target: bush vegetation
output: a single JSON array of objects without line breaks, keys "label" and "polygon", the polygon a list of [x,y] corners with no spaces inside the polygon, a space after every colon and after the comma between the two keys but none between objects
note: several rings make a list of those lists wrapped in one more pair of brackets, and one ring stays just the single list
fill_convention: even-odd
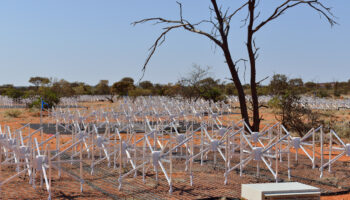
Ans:
[{"label": "bush vegetation", "polygon": [[19,118],[22,113],[20,110],[12,109],[5,111],[4,115],[6,116],[4,117],[15,118]]},{"label": "bush vegetation", "polygon": [[332,128],[341,138],[345,138],[350,139],[350,121],[343,121],[345,122],[341,122],[335,123],[332,127]]},{"label": "bush vegetation", "polygon": [[[237,91],[232,81],[224,81],[210,77],[210,68],[203,68],[195,64],[192,69],[186,76],[179,78],[178,82],[174,83],[162,84],[153,83],[149,81],[142,81],[136,84],[132,78],[126,77],[109,85],[109,80],[101,80],[97,85],[92,86],[82,82],[69,82],[63,79],[59,80],[50,79],[43,77],[32,77],[29,82],[34,86],[22,87],[15,87],[12,85],[4,85],[0,86],[0,95],[8,96],[15,99],[30,98],[34,101],[30,106],[34,106],[38,107],[40,104],[40,96],[51,107],[58,103],[60,97],[69,97],[79,95],[107,95],[108,99],[113,102],[113,97],[118,96],[125,96],[127,95],[132,97],[153,95],[154,96],[171,96],[173,97],[180,96],[190,100],[195,100],[199,98],[216,101],[224,100],[227,95],[237,95]],[[317,97],[338,98],[342,98],[346,95],[350,95],[350,80],[346,82],[317,83],[311,82],[304,83],[301,78],[288,79],[285,75],[279,74],[275,74],[268,85],[258,85],[257,91],[259,95],[272,95],[282,97],[281,91],[293,91],[295,95],[308,95]],[[247,83],[244,87],[245,93],[249,95],[251,86]]]},{"label": "bush vegetation", "polygon": [[298,81],[294,79],[290,80],[284,75],[276,74],[278,75],[274,75],[270,83],[270,87],[271,93],[275,96],[269,101],[268,105],[275,110],[276,115],[276,119],[282,123],[288,130],[296,132],[301,137],[311,129],[319,126],[324,125],[324,121],[320,119],[321,115],[319,112],[311,110],[307,107],[301,105],[300,100],[300,94],[302,94],[302,90],[300,90],[301,84],[297,84]]}]

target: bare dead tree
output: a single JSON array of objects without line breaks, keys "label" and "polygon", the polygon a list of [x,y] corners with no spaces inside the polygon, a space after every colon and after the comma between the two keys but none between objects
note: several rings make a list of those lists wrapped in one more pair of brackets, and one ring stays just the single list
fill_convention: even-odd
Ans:
[{"label": "bare dead tree", "polygon": [[178,82],[181,86],[182,88],[180,92],[183,97],[190,99],[188,100],[192,100],[192,98],[196,101],[201,95],[201,89],[200,85],[201,81],[209,77],[210,71],[210,67],[202,68],[201,66],[194,64],[191,71],[185,76],[180,77],[180,78]]},{"label": "bare dead tree", "polygon": [[336,22],[330,8],[325,6],[321,2],[321,0],[285,0],[278,6],[274,9],[273,14],[268,15],[267,19],[259,20],[260,12],[255,14],[259,4],[260,0],[248,0],[248,14],[246,20],[248,20],[247,31],[247,40],[246,44],[250,63],[251,75],[251,79],[250,81],[252,98],[253,116],[253,130],[258,130],[260,123],[259,106],[257,90],[256,75],[256,61],[259,55],[258,53],[259,49],[256,45],[254,36],[259,30],[268,24],[282,15],[290,9],[302,5],[308,6],[322,16],[326,18],[330,25],[333,26]]},{"label": "bare dead tree", "polygon": [[[214,19],[207,20],[203,20],[197,23],[192,23],[187,20],[183,18],[182,11],[182,4],[178,2],[180,13],[179,20],[170,20],[159,17],[155,18],[149,18],[140,20],[133,23],[134,25],[147,22],[155,22],[155,24],[166,24],[167,26],[163,28],[164,30],[156,40],[149,50],[150,52],[144,64],[143,69],[144,71],[155,51],[165,40],[166,34],[175,29],[181,28],[187,31],[201,35],[207,38],[213,42],[219,47],[220,47],[224,54],[226,62],[229,68],[233,81],[238,92],[239,99],[242,118],[249,124],[249,118],[246,101],[245,100],[245,95],[243,87],[239,77],[235,62],[231,56],[231,53],[229,48],[228,37],[230,29],[230,23],[233,17],[241,10],[248,5],[248,2],[244,3],[238,8],[229,14],[228,12],[223,13],[219,8],[217,4],[216,0],[211,0],[212,7],[210,8],[211,12],[216,13]],[[212,29],[211,32],[206,32],[198,28],[199,24],[200,25],[204,23],[208,23],[212,25]]]},{"label": "bare dead tree", "polygon": [[[165,25],[162,32],[149,49],[149,53],[143,66],[143,71],[145,71],[148,63],[158,47],[163,44],[169,32],[176,29],[182,29],[206,37],[222,50],[227,65],[230,71],[232,79],[238,92],[241,115],[245,122],[254,131],[258,131],[260,122],[259,107],[256,78],[256,60],[258,56],[258,49],[255,45],[253,37],[256,32],[271,21],[279,17],[289,9],[298,5],[304,4],[309,6],[325,17],[332,25],[335,24],[330,8],[326,7],[317,0],[286,0],[276,8],[273,14],[268,18],[255,26],[254,25],[259,16],[254,14],[259,1],[253,0],[246,0],[237,8],[233,10],[227,9],[224,12],[221,7],[219,8],[216,0],[210,0],[211,4],[210,13],[214,13],[214,17],[207,20],[202,20],[196,23],[193,23],[183,18],[182,4],[178,2],[179,8],[179,20],[171,20],[159,17],[143,19],[132,23],[134,25],[150,22],[157,24]],[[229,46],[228,38],[230,31],[230,23],[234,16],[245,8],[248,8],[248,15],[243,21],[248,28],[247,47],[251,70],[251,78],[250,83],[251,87],[253,110],[253,122],[250,123],[244,89],[240,79],[237,66],[238,62],[245,59],[240,59],[234,60],[231,54]],[[211,32],[206,32],[198,27],[203,24],[208,24],[212,26]]]}]

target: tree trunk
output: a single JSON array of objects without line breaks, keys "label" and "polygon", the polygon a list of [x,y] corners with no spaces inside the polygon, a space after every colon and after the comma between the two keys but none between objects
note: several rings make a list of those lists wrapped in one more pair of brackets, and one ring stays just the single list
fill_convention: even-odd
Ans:
[{"label": "tree trunk", "polygon": [[244,120],[246,124],[252,128],[250,125],[248,111],[246,103],[245,94],[244,89],[239,78],[239,76],[234,64],[232,60],[230,52],[228,48],[228,45],[224,43],[223,47],[222,47],[226,61],[230,71],[233,81],[238,92],[238,95],[240,106],[241,115]]},{"label": "tree trunk", "polygon": [[256,79],[256,59],[253,44],[253,33],[254,35],[253,27],[254,21],[255,15],[254,17],[255,4],[255,0],[251,0],[249,3],[248,7],[249,11],[249,21],[247,33],[248,37],[247,38],[247,48],[249,57],[251,72],[251,77],[250,82],[252,99],[253,115],[253,121],[252,130],[255,131],[259,131],[260,122],[259,107]]},{"label": "tree trunk", "polygon": [[224,27],[224,22],[220,11],[217,5],[216,0],[211,0],[217,19],[219,23],[219,27],[218,29],[220,33],[222,39],[222,43],[220,46],[223,51],[226,61],[227,64],[229,68],[233,81],[238,92],[238,96],[240,105],[241,115],[247,125],[251,128],[252,128],[250,124],[249,119],[248,111],[245,97],[245,93],[243,87],[239,78],[238,71],[237,73],[236,67],[232,59],[228,44],[227,35],[225,34]]}]

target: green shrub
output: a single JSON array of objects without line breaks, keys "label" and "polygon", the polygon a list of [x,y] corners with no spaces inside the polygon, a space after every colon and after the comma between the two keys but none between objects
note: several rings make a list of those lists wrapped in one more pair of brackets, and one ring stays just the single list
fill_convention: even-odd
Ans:
[{"label": "green shrub", "polygon": [[279,109],[280,107],[281,101],[278,96],[275,96],[269,100],[268,103],[268,107],[275,109]]},{"label": "green shrub", "polygon": [[6,117],[15,118],[17,118],[23,113],[19,110],[6,110],[8,111],[4,111],[6,112],[4,113]]},{"label": "green shrub", "polygon": [[129,91],[129,96],[134,99],[135,99],[139,96],[147,96],[151,95],[152,91],[151,93],[151,90],[147,89],[137,88],[134,89]]},{"label": "green shrub", "polygon": [[324,125],[324,121],[320,119],[321,115],[320,113],[303,106],[300,103],[300,96],[296,94],[292,91],[289,91],[285,94],[280,96],[276,96],[273,98],[278,98],[279,101],[275,100],[268,102],[276,107],[276,118],[289,130],[293,132],[297,132],[301,138],[309,129],[316,127],[320,125]]},{"label": "green shrub", "polygon": [[32,107],[28,109],[30,115],[34,117],[40,117],[40,109],[37,107]]},{"label": "green shrub", "polygon": [[41,89],[40,87],[39,93],[41,97],[40,97],[35,100],[30,104],[27,106],[30,108],[39,108],[40,110],[41,104],[41,99],[46,103],[44,106],[45,109],[51,108],[59,103],[59,98],[57,94],[50,88],[46,87],[42,87]]},{"label": "green shrub", "polygon": [[349,120],[348,122],[344,121],[346,122],[341,122],[337,123],[332,127],[337,134],[342,138],[344,138],[349,139],[350,137],[350,124]]},{"label": "green shrub", "polygon": [[23,91],[19,90],[15,88],[7,88],[5,92],[5,96],[6,95],[11,98],[18,99],[19,99],[24,95]]},{"label": "green shrub", "polygon": [[318,97],[323,98],[330,97],[330,94],[326,91],[328,90],[323,89],[321,90],[317,93],[317,95]]},{"label": "green shrub", "polygon": [[225,97],[220,89],[216,87],[212,87],[204,89],[201,92],[201,97],[205,99],[206,100],[213,100],[215,102],[225,100]]}]

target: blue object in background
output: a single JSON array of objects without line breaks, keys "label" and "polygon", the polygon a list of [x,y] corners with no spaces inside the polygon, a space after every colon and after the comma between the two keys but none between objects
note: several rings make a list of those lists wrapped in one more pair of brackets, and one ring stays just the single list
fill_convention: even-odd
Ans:
[{"label": "blue object in background", "polygon": [[44,110],[44,105],[47,105],[48,107],[49,104],[45,102],[43,102],[45,101],[41,99],[41,109]]}]

